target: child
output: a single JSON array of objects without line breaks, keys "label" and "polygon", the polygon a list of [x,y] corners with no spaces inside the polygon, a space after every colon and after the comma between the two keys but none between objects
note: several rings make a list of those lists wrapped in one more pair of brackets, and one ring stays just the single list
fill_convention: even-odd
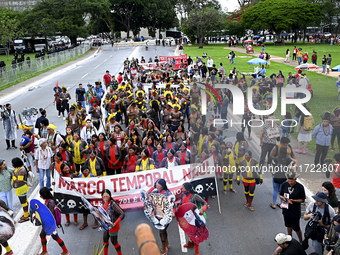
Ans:
[{"label": "child", "polygon": [[223,142],[224,139],[228,137],[227,136],[223,136],[223,132],[219,130],[217,130],[215,134],[216,134],[217,139],[219,143]]},{"label": "child", "polygon": [[[29,130],[27,131],[22,135],[21,139],[20,146],[25,146],[30,142],[32,135],[32,134]],[[30,146],[24,149],[27,155],[29,153],[33,158],[34,161],[34,154],[31,150]]]}]

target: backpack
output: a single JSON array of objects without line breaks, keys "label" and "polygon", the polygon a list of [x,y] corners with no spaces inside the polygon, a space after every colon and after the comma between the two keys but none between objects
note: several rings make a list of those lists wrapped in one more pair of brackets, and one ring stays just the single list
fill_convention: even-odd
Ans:
[{"label": "backpack", "polygon": [[56,145],[56,139],[58,135],[63,139],[66,144],[67,141],[66,136],[63,135],[58,131],[57,130],[53,138],[54,145],[55,143]]},{"label": "backpack", "polygon": [[305,116],[304,119],[303,129],[306,131],[309,131],[313,129],[313,117],[309,116]]},{"label": "backpack", "polygon": [[54,208],[54,213],[56,225],[58,228],[62,228],[63,234],[64,232],[61,221],[61,212],[60,208],[57,207],[52,199],[51,198],[48,202],[49,204],[49,202],[53,204]]}]

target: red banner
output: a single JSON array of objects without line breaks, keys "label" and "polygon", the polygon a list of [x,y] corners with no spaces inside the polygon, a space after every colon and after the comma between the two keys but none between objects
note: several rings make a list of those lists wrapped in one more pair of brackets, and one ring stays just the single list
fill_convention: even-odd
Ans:
[{"label": "red banner", "polygon": [[172,65],[173,61],[175,61],[175,67],[172,68],[175,69],[181,69],[181,62],[183,61],[185,64],[187,61],[187,55],[185,54],[186,55],[174,56],[159,56],[159,59],[160,61],[164,61],[171,62]]}]

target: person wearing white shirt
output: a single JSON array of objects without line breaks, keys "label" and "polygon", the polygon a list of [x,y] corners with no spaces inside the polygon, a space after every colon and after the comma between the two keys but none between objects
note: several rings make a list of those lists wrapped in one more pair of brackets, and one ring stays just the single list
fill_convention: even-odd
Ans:
[{"label": "person wearing white shirt", "polygon": [[213,62],[214,64],[213,58],[212,60],[210,56],[209,55],[207,62],[207,66],[209,73],[209,77],[210,75],[210,73],[213,67]]},{"label": "person wearing white shirt", "polygon": [[[286,84],[286,88],[296,88],[296,84],[294,84],[292,78],[290,81],[289,79],[287,86]],[[294,99],[295,97],[295,93],[293,92],[286,92],[286,98],[289,99]]]},{"label": "person wearing white shirt", "polygon": [[97,136],[97,130],[92,124],[92,122],[89,118],[87,121],[86,119],[86,123],[85,127],[82,128],[80,135],[81,139],[83,139],[88,145],[92,138],[92,137],[95,133]]},{"label": "person wearing white shirt", "polygon": [[40,146],[36,151],[35,159],[36,170],[38,174],[39,172],[40,185],[40,189],[44,187],[45,187],[44,182],[44,178],[46,174],[46,188],[51,189],[51,178],[50,167],[52,162],[53,152],[52,154],[52,149],[48,146],[47,145],[47,140],[43,138],[39,140],[39,144]]},{"label": "person wearing white shirt", "polygon": [[200,82],[201,77],[200,76],[198,72],[197,70],[193,76],[194,80],[195,78],[197,82]]}]

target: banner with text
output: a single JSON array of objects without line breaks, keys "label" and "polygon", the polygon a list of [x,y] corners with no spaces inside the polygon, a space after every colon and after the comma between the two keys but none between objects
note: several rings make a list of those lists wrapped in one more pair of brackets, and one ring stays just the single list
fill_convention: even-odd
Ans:
[{"label": "banner with text", "polygon": [[187,62],[187,55],[185,54],[186,55],[174,56],[159,56],[159,60],[162,61],[166,61],[173,62],[174,59],[175,61],[175,67],[172,69],[181,69],[181,62],[183,59],[183,62]]},{"label": "banner with text", "polygon": [[186,182],[191,182],[196,192],[203,197],[211,196],[217,194],[213,159],[212,157],[200,164],[192,164],[176,166],[171,169],[164,168],[139,172],[101,177],[85,178],[76,178],[62,177],[56,173],[55,176],[59,176],[55,181],[54,194],[57,206],[61,209],[62,213],[87,213],[87,210],[81,199],[82,196],[90,201],[92,205],[97,207],[102,205],[101,192],[105,189],[109,189],[113,197],[125,211],[129,211],[141,210],[144,204],[140,194],[141,189],[147,190],[152,187],[157,180],[161,178],[165,179],[168,187],[176,197],[176,202],[180,202],[182,184]]}]

